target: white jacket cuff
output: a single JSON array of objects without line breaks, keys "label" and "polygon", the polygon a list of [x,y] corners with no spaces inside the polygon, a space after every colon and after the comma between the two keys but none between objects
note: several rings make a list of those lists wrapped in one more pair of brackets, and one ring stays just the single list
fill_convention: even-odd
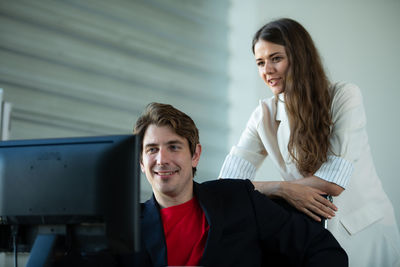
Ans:
[{"label": "white jacket cuff", "polygon": [[348,181],[349,181],[353,171],[353,164],[349,161],[343,158],[330,155],[328,158],[327,162],[323,163],[314,175],[329,182],[334,183],[344,188],[346,188]]},{"label": "white jacket cuff", "polygon": [[253,180],[255,176],[256,171],[256,167],[253,164],[246,160],[240,157],[234,155],[228,154],[226,157],[220,172],[219,177],[220,178],[230,178],[249,179]]}]

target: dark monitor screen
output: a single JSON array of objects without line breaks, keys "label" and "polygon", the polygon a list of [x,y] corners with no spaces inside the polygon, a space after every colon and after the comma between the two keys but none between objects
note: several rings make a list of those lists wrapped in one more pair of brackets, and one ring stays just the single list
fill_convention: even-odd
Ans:
[{"label": "dark monitor screen", "polygon": [[35,226],[38,233],[42,230],[66,233],[73,231],[77,234],[81,233],[84,240],[79,241],[83,248],[86,239],[94,248],[105,247],[121,252],[134,252],[139,250],[140,239],[139,234],[140,184],[140,168],[139,164],[140,144],[139,138],[134,135],[116,135],[109,136],[83,137],[4,141],[0,142],[0,226],[19,225],[21,228]]}]

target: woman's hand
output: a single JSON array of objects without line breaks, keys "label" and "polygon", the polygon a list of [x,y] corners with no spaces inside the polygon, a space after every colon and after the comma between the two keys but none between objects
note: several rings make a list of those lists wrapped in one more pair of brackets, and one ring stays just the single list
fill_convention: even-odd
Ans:
[{"label": "woman's hand", "polygon": [[332,203],[321,195],[327,194],[326,193],[318,189],[308,186],[300,184],[289,182],[284,182],[280,185],[282,190],[280,195],[290,204],[296,208],[300,211],[306,214],[312,218],[317,221],[321,221],[321,218],[319,216],[330,219],[335,215],[335,211],[337,211],[337,207]]}]

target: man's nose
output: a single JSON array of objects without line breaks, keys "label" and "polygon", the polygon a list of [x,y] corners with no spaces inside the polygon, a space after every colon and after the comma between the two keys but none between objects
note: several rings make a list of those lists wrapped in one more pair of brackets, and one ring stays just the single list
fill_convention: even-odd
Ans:
[{"label": "man's nose", "polygon": [[168,151],[167,153],[166,149],[160,149],[158,153],[156,158],[157,164],[162,165],[168,162]]}]

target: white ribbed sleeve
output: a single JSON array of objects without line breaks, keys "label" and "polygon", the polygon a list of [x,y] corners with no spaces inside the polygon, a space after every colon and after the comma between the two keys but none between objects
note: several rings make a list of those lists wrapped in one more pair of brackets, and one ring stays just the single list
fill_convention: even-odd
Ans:
[{"label": "white ribbed sleeve", "polygon": [[330,155],[325,163],[321,165],[321,166],[314,175],[329,182],[334,183],[344,188],[346,188],[348,182],[351,177],[353,170],[353,164],[349,161],[343,158],[335,156]]},{"label": "white ribbed sleeve", "polygon": [[256,167],[253,164],[246,160],[240,157],[234,155],[228,154],[230,155],[227,155],[224,162],[219,175],[219,178],[232,178],[245,179],[249,179],[253,180],[255,176],[256,171]]}]

